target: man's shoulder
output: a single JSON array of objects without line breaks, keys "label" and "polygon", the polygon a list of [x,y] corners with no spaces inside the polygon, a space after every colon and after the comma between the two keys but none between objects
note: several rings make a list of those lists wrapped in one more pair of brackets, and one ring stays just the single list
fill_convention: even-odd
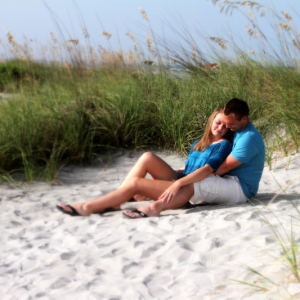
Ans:
[{"label": "man's shoulder", "polygon": [[236,138],[244,137],[245,138],[252,138],[259,139],[263,140],[261,133],[258,130],[251,122],[246,128],[236,134]]}]

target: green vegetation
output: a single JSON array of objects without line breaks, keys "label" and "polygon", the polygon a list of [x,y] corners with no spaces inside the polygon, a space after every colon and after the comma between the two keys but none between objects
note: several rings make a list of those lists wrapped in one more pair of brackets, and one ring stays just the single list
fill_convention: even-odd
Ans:
[{"label": "green vegetation", "polygon": [[27,61],[8,61],[0,64],[0,71],[2,90],[7,96],[2,99],[0,110],[1,123],[0,154],[0,170],[6,174],[18,170],[24,170],[28,181],[38,175],[51,180],[55,174],[54,170],[62,163],[75,163],[93,160],[94,155],[100,151],[118,148],[137,149],[151,147],[172,148],[181,153],[185,153],[192,141],[201,136],[207,118],[215,107],[238,95],[249,103],[252,113],[251,117],[263,134],[270,130],[270,125],[285,124],[287,131],[291,133],[291,142],[298,148],[299,127],[295,108],[290,110],[292,102],[295,107],[300,100],[299,92],[289,80],[281,80],[282,77],[295,79],[298,75],[295,70],[272,68],[267,68],[248,59],[238,64],[223,63],[215,70],[197,73],[182,77],[173,76],[165,70],[161,70],[156,73],[137,71],[131,68],[112,70],[102,67],[91,69],[85,69],[74,67],[51,66]]},{"label": "green vegetation", "polygon": [[[274,150],[283,151],[286,155],[299,148],[300,126],[298,112],[300,97],[300,76],[294,54],[290,49],[282,60],[248,55],[232,41],[234,56],[225,53],[228,46],[222,38],[210,37],[208,43],[214,56],[214,60],[203,53],[195,43],[195,38],[185,34],[182,43],[164,41],[153,33],[149,19],[145,11],[141,10],[142,17],[146,22],[150,33],[146,36],[147,51],[140,45],[133,34],[127,34],[133,43],[133,49],[126,52],[105,49],[100,46],[96,49],[91,47],[87,30],[83,29],[86,45],[80,45],[77,39],[64,40],[61,42],[51,33],[52,44],[48,43],[38,55],[39,59],[35,59],[36,52],[32,48],[29,40],[20,45],[7,30],[8,45],[2,44],[6,59],[0,62],[0,116],[1,120],[0,155],[0,172],[4,180],[15,174],[24,173],[27,181],[39,178],[51,181],[62,164],[71,163],[92,162],[98,152],[119,148],[131,149],[164,148],[173,149],[185,155],[192,141],[200,137],[208,116],[215,107],[225,103],[231,98],[238,97],[248,101],[251,111],[251,119],[266,138],[273,135],[274,139],[268,139],[268,149],[267,162],[271,169]],[[263,7],[251,1],[237,2],[239,9],[247,8],[261,13]],[[281,34],[278,38],[282,47],[286,46],[287,38]],[[228,3],[226,12],[234,10],[233,5]],[[248,20],[253,25],[255,19],[249,14]],[[286,13],[282,16],[289,22],[291,17]],[[110,39],[110,32],[103,31],[103,35]],[[294,39],[294,48],[299,46],[298,40]],[[249,35],[254,35],[253,30],[248,29]],[[261,33],[258,27],[253,26],[257,32]],[[271,57],[279,57],[273,53]],[[223,10],[226,4],[221,4]]]}]

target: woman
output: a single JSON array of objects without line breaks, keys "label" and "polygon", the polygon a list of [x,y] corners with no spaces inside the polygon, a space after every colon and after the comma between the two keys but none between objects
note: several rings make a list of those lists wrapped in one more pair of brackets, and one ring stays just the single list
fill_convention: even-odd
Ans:
[{"label": "woman", "polygon": [[[191,148],[184,171],[175,172],[167,163],[151,152],[147,152],[143,154],[129,173],[120,187],[116,190],[106,195],[91,201],[69,204],[60,204],[56,207],[64,213],[74,216],[89,216],[90,214],[100,212],[108,208],[117,207],[134,197],[138,201],[144,200],[150,198],[157,201],[157,207],[149,209],[129,211],[123,212],[127,217],[136,218],[151,216],[158,216],[161,210],[163,210],[180,207],[189,201],[194,193],[193,185],[211,175],[221,164],[231,151],[232,145],[230,140],[232,136],[221,119],[223,112],[223,108],[217,108],[209,118],[206,127],[203,137],[200,141],[195,141]],[[145,177],[148,172],[154,179],[146,179]]]}]

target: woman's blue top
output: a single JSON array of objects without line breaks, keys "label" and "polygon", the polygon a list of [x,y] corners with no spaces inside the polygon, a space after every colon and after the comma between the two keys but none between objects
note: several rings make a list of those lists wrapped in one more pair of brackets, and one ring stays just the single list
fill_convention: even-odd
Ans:
[{"label": "woman's blue top", "polygon": [[199,140],[196,140],[192,145],[187,159],[185,164],[185,168],[183,173],[178,177],[182,177],[187,175],[202,167],[207,164],[212,167],[215,172],[231,151],[232,147],[232,143],[230,141],[226,140],[220,142],[215,144],[211,144],[204,152],[193,149],[196,144]]}]

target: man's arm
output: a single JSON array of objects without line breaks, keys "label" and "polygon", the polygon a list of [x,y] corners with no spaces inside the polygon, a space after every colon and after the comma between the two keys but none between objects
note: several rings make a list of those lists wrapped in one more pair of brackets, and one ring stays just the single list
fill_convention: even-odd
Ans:
[{"label": "man's arm", "polygon": [[221,165],[214,174],[217,175],[222,175],[237,167],[243,163],[237,160],[230,154]]}]

